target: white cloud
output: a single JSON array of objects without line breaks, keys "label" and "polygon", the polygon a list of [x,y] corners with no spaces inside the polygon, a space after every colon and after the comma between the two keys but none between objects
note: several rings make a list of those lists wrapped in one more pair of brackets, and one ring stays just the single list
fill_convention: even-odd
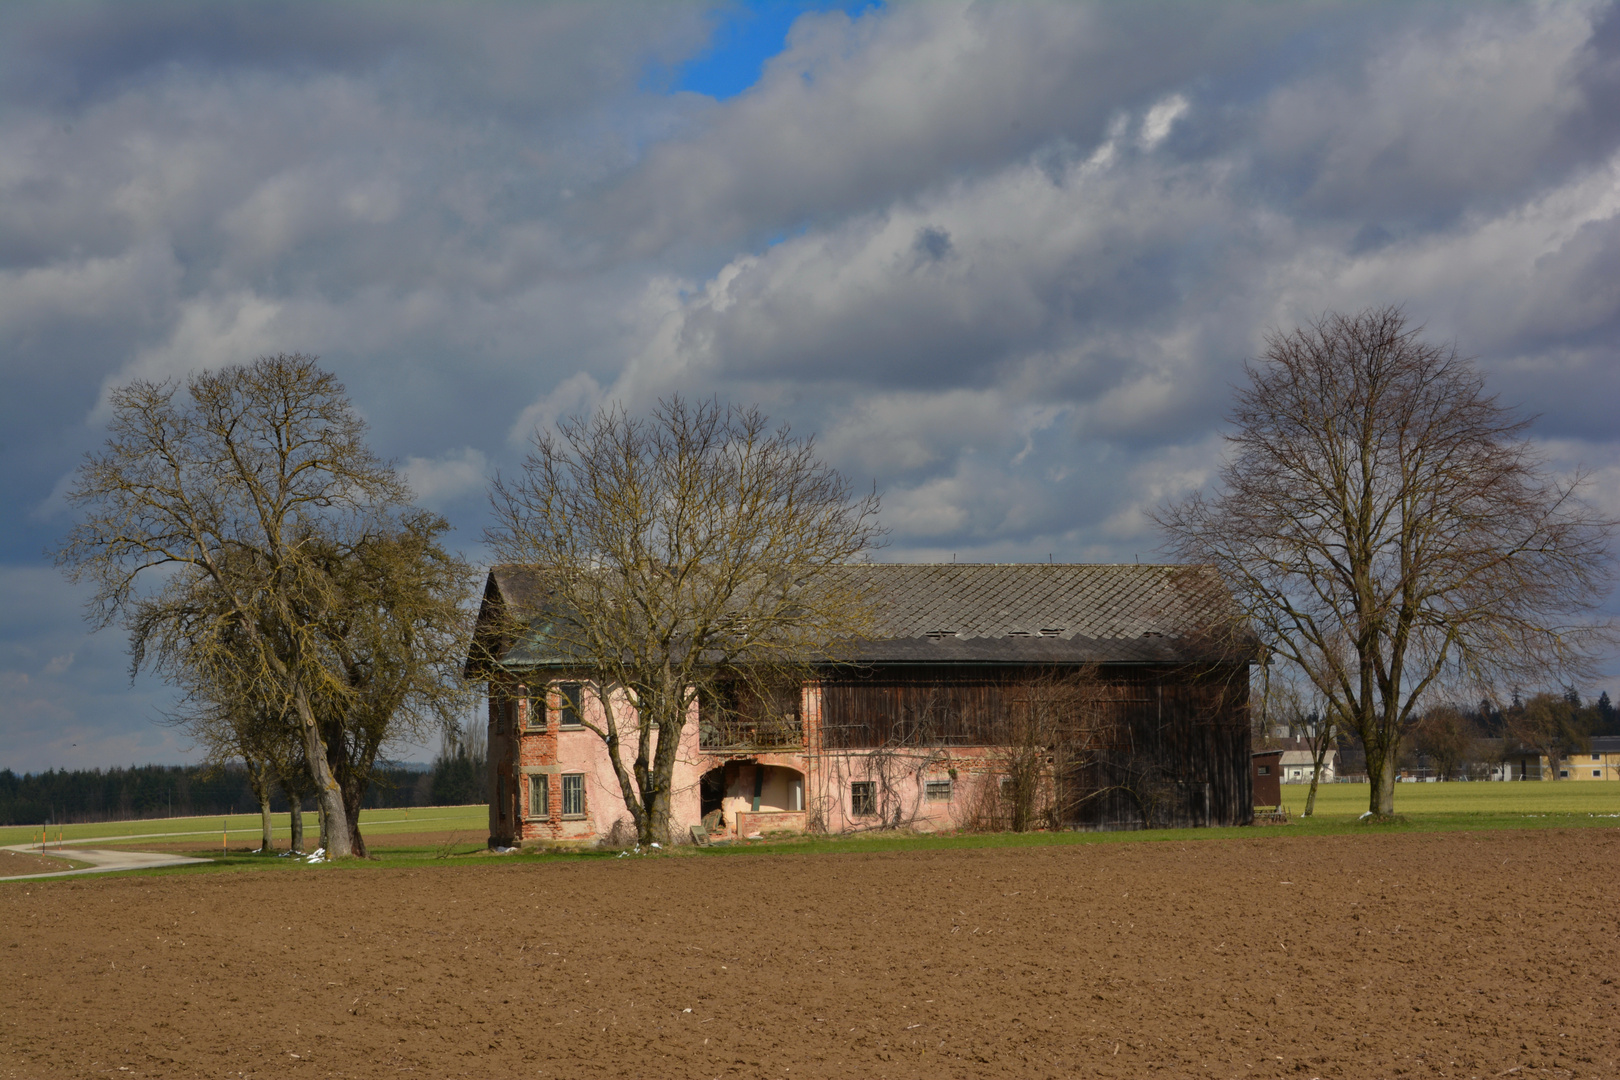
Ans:
[{"label": "white cloud", "polygon": [[488,485],[489,461],[483,451],[472,447],[460,447],[430,459],[414,456],[406,459],[403,470],[406,479],[417,499],[428,506],[438,506],[484,491]]},{"label": "white cloud", "polygon": [[1151,107],[1143,119],[1140,132],[1139,143],[1144,150],[1151,151],[1167,137],[1178,119],[1186,113],[1190,104],[1187,98],[1180,94],[1174,94]]}]

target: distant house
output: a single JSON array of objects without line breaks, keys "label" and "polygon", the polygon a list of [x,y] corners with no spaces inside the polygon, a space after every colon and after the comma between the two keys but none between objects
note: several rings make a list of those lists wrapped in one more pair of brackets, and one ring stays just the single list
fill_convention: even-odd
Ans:
[{"label": "distant house", "polygon": [[[1301,737],[1289,737],[1276,740],[1276,748],[1282,751],[1279,765],[1281,783],[1307,783],[1311,781],[1315,763],[1315,756],[1309,739]],[[1330,746],[1324,756],[1320,783],[1334,783],[1338,753],[1336,747]]]},{"label": "distant house", "polygon": [[[1568,755],[1559,760],[1558,779],[1589,781],[1608,780],[1620,780],[1620,736],[1596,736],[1588,740],[1589,745],[1585,751]],[[1513,780],[1553,779],[1548,758],[1533,750],[1520,747],[1507,751],[1503,760],[1504,779]]]},{"label": "distant house", "polygon": [[[993,820],[1005,796],[1008,718],[1047,688],[1084,673],[1089,706],[1083,740],[1067,736],[1047,747],[1041,802],[1053,826],[1088,828],[1243,824],[1252,818],[1247,674],[1255,653],[1247,636],[1234,634],[1231,596],[1207,568],[1154,565],[883,565],[850,568],[881,601],[883,632],[767,710],[736,706],[714,716],[695,705],[684,728],[672,806],[677,835],[702,822],[716,835],[733,838],[803,831],[843,832],[880,827],[950,829]],[[585,672],[548,653],[541,633],[546,599],[542,576],[530,569],[497,565],[488,576],[469,673],[489,683],[490,842],[501,846],[633,836],[606,744],[586,726],[602,718],[600,701]],[[620,726],[634,726],[634,711],[620,694],[612,699]],[[514,623],[531,629],[503,635]]]}]

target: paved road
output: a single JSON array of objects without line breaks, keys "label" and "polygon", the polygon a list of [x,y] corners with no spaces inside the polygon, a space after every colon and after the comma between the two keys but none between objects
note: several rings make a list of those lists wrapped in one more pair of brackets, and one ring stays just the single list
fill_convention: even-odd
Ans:
[{"label": "paved road", "polygon": [[[86,868],[35,874],[20,875],[0,879],[9,881],[81,875],[135,869],[177,866],[212,862],[210,859],[155,853],[113,850],[72,846],[62,852],[50,851],[43,853],[49,856],[59,854],[63,857],[94,864]],[[40,855],[39,844],[8,845],[5,850]]]}]

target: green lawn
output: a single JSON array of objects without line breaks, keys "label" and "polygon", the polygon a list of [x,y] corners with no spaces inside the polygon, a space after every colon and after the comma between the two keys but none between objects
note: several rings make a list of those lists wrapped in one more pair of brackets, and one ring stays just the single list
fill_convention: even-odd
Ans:
[{"label": "green lawn", "polygon": [[[262,824],[257,813],[222,816],[172,818],[65,825],[59,828],[69,847],[75,841],[107,837],[152,839],[160,841],[185,840],[210,841],[217,847],[224,831],[228,831],[231,847],[257,842]],[[481,843],[487,836],[487,809],[484,805],[362,811],[361,826],[369,842],[372,837],[385,838],[388,834],[430,832],[474,832]],[[0,846],[39,841],[40,825],[0,827]],[[290,816],[284,813],[273,816],[274,836],[284,842],[290,835]],[[313,842],[318,836],[318,817],[312,813],[305,813],[306,842]],[[56,845],[59,829],[53,826],[49,830],[50,845]]]},{"label": "green lawn", "polygon": [[[1283,842],[1308,836],[1359,835],[1392,831],[1433,831],[1567,827],[1620,828],[1620,782],[1558,782],[1399,784],[1394,798],[1399,823],[1370,825],[1357,821],[1370,796],[1366,784],[1334,784],[1320,787],[1314,817],[1301,820],[1307,787],[1285,784],[1282,797],[1290,815],[1290,824],[1259,827],[1095,833],[956,834],[932,835],[882,831],[844,836],[812,836],[705,849],[680,848],[665,854],[722,857],[767,853],[800,854],[1198,840],[1241,838]],[[497,862],[516,865],[585,858],[614,858],[617,852],[562,854],[530,852],[501,856],[486,852],[487,810],[482,806],[366,811],[361,820],[375,857],[362,866],[447,866]],[[220,818],[186,818],[66,826],[66,840],[111,836],[198,840],[200,847],[219,843]],[[316,869],[298,860],[272,859],[245,853],[245,845],[257,843],[259,820],[256,815],[236,815],[230,819],[231,854],[212,863],[209,870]],[[406,847],[388,845],[389,835],[436,833],[442,838]],[[25,842],[39,835],[25,827],[0,829],[0,844]],[[286,815],[276,818],[277,838],[286,838]],[[143,873],[198,873],[201,867]],[[306,823],[312,843],[317,821],[307,814]]]},{"label": "green lawn", "polygon": [[[1550,814],[1597,814],[1620,815],[1620,782],[1590,781],[1534,781],[1526,782],[1503,782],[1397,783],[1394,795],[1396,813],[1411,817],[1488,815],[1493,817],[1532,816]],[[1369,789],[1367,784],[1332,784],[1319,786],[1315,813],[1325,817],[1338,815],[1357,816],[1368,809]],[[1309,785],[1291,784],[1282,786],[1284,804],[1296,818],[1303,812]]]}]

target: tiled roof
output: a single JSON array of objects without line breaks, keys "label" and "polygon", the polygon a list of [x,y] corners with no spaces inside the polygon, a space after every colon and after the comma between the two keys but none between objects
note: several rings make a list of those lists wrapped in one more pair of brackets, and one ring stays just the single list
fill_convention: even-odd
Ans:
[{"label": "tiled roof", "polygon": [[1190,645],[1202,654],[1221,628],[1235,625],[1231,597],[1211,568],[1179,565],[1045,564],[874,564],[850,569],[864,577],[879,603],[883,634],[860,650],[864,659],[902,660],[1164,661],[1183,660]]},{"label": "tiled roof", "polygon": [[[1200,566],[1081,564],[870,564],[845,568],[868,590],[879,612],[880,634],[859,646],[857,656],[867,662],[927,663],[988,662],[1045,663],[1108,662],[1177,662],[1210,657],[1239,625],[1230,596],[1212,569]],[[534,574],[521,567],[493,567],[485,605],[496,599],[522,619],[538,613],[543,599]]]}]

